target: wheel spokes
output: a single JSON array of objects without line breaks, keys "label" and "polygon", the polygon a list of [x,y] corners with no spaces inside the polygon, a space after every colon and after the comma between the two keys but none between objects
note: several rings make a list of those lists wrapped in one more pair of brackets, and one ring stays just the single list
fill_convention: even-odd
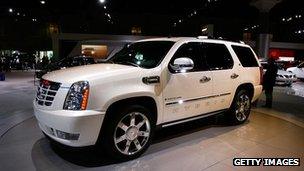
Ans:
[{"label": "wheel spokes", "polygon": [[137,124],[136,126],[139,130],[146,122],[146,119],[143,119],[143,121]]},{"label": "wheel spokes", "polygon": [[119,137],[120,138],[115,139],[115,143],[117,144],[123,141],[124,140],[126,140],[126,134],[123,135]]},{"label": "wheel spokes", "polygon": [[116,126],[116,130],[114,134],[114,140],[116,148],[122,153],[126,155],[132,155],[140,151],[145,146],[149,139],[151,129],[149,119],[143,114],[139,112],[133,112],[126,115],[120,121]]},{"label": "wheel spokes", "polygon": [[131,141],[128,140],[126,143],[126,146],[124,150],[124,153],[128,154],[129,153],[129,149],[131,144]]},{"label": "wheel spokes", "polygon": [[125,123],[120,122],[118,125],[118,127],[122,129],[122,130],[126,132],[128,128],[129,127],[124,124]]},{"label": "wheel spokes", "polygon": [[130,122],[130,126],[135,126],[135,114],[133,113],[132,112]]},{"label": "wheel spokes", "polygon": [[137,140],[139,139],[136,139],[133,141],[138,151],[139,150],[142,148],[142,147],[139,141]]},{"label": "wheel spokes", "polygon": [[147,137],[149,136],[149,132],[141,131],[139,131],[138,134],[138,136]]}]

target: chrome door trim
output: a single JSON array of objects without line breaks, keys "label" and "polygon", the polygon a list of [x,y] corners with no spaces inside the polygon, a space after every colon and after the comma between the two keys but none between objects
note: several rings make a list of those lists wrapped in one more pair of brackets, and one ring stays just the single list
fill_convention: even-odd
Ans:
[{"label": "chrome door trim", "polygon": [[223,94],[208,96],[201,97],[197,98],[182,100],[175,101],[173,102],[169,102],[165,104],[167,106],[179,104],[190,102],[196,101],[198,100],[202,100],[212,98],[224,96],[230,95],[232,93],[223,93]]}]

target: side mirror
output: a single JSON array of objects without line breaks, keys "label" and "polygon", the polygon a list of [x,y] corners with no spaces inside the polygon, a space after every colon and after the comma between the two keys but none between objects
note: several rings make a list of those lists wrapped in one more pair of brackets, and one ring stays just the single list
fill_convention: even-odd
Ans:
[{"label": "side mirror", "polygon": [[194,67],[194,63],[192,59],[185,57],[180,57],[182,58],[178,58],[174,60],[173,64],[174,65],[170,64],[171,69],[176,72],[185,72],[193,69]]}]

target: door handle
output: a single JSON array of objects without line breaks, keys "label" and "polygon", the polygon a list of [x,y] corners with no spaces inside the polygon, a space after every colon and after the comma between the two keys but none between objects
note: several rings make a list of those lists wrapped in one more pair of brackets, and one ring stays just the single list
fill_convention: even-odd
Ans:
[{"label": "door handle", "polygon": [[239,77],[239,75],[234,73],[231,75],[231,79],[235,79]]},{"label": "door handle", "polygon": [[209,77],[204,76],[204,77],[200,79],[200,83],[205,83],[210,81],[212,79]]}]

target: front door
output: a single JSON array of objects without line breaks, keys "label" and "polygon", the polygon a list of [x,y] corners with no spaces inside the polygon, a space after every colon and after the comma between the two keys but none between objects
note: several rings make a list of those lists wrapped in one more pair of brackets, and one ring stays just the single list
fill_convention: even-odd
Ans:
[{"label": "front door", "polygon": [[198,42],[192,42],[181,45],[172,58],[169,65],[173,63],[175,59],[180,58],[186,57],[192,59],[194,63],[194,67],[192,70],[184,72],[177,72],[171,71],[168,65],[168,75],[164,89],[163,93],[164,109],[164,122],[174,121],[195,116],[210,112],[208,97],[209,98],[213,93],[213,79],[212,72],[208,68],[202,54],[202,43]]}]

